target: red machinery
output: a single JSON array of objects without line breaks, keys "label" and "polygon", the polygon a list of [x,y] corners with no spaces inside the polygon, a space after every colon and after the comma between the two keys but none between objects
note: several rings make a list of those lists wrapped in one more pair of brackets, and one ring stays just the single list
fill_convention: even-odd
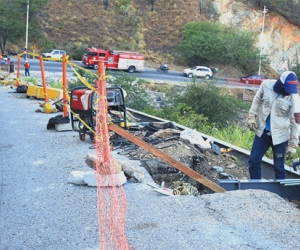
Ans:
[{"label": "red machinery", "polygon": [[[70,102],[71,115],[71,119],[72,127],[74,131],[79,132],[79,137],[81,141],[85,141],[85,136],[87,133],[90,137],[91,141],[94,141],[94,133],[86,126],[89,126],[95,132],[96,121],[95,116],[96,116],[97,104],[98,95],[94,92],[88,88],[84,86],[85,87],[76,87],[71,91]],[[125,100],[123,90],[119,87],[106,87],[107,92],[108,112],[109,117],[112,119],[112,122],[122,127],[127,128],[126,121],[126,111]],[[73,112],[77,114],[79,117],[78,119],[73,113]]]}]

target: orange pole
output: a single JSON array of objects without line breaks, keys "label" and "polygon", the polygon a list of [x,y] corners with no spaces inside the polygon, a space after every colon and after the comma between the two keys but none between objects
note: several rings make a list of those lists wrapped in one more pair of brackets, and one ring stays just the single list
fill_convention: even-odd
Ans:
[{"label": "orange pole", "polygon": [[108,110],[107,98],[106,85],[105,76],[105,72],[104,61],[99,61],[98,64],[99,87],[100,85],[99,92],[103,100],[102,104],[104,104],[104,109],[105,113],[104,114],[102,135],[104,139],[103,140],[103,144],[108,146],[106,148],[104,145],[103,150],[103,155],[104,159],[103,160],[104,162],[108,162],[109,158],[109,154],[110,148],[109,137],[106,135],[109,135],[109,129],[108,127],[109,123],[107,110]]},{"label": "orange pole", "polygon": [[16,83],[16,87],[19,87],[20,79],[20,56],[18,56],[18,63],[17,76]]},{"label": "orange pole", "polygon": [[40,65],[42,80],[43,87],[44,93],[44,98],[46,103],[49,102],[47,91],[47,87],[45,77],[44,69],[43,60],[42,56],[41,55],[39,59],[40,61]]},{"label": "orange pole", "polygon": [[[106,85],[105,87],[106,84],[104,80],[105,78],[105,70],[104,63],[105,62],[101,61],[96,62],[98,63],[98,77],[99,89],[99,93],[101,94],[105,94],[106,97]],[[101,92],[104,91],[105,91],[105,92]]]},{"label": "orange pole", "polygon": [[67,56],[63,55],[62,60],[62,71],[63,87],[63,100],[64,106],[63,111],[64,109],[63,115],[64,117],[68,117],[68,111],[67,107],[68,103],[67,96],[67,72],[66,57]]},{"label": "orange pole", "polygon": [[[103,66],[100,61],[97,62],[98,66],[98,77],[100,77],[103,72],[103,68],[100,68]],[[100,80],[100,79],[99,78],[99,80]]]}]

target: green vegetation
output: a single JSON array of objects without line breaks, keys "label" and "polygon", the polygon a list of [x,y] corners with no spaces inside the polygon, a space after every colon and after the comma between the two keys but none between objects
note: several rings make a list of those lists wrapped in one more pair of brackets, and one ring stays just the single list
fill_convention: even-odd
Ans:
[{"label": "green vegetation", "polygon": [[[85,78],[85,80],[93,86],[94,86],[95,83],[98,77],[96,75],[89,73],[89,71],[84,70],[80,68],[76,69],[76,70],[79,74],[80,75]],[[81,86],[85,86],[83,82],[78,78],[77,77],[75,81],[68,81],[68,90],[70,90],[70,92],[73,88]],[[75,73],[74,74],[75,76]]]},{"label": "green vegetation", "polygon": [[83,55],[85,50],[85,48],[75,48],[75,49],[71,51],[70,56],[73,60],[82,60]]},{"label": "green vegetation", "polygon": [[44,52],[47,52],[52,50],[52,49],[57,47],[55,42],[51,41],[52,40],[48,41],[49,40],[42,42],[41,46],[41,50]]},{"label": "green vegetation", "polygon": [[229,125],[228,127],[218,130],[220,129],[213,129],[211,135],[214,137],[227,142],[236,146],[249,150],[251,150],[252,145],[254,138],[254,133],[249,130],[248,128],[244,128],[240,126],[234,125]]},{"label": "green vegetation", "polygon": [[[211,134],[208,134],[216,138],[225,141],[231,144],[236,146],[250,151],[251,149],[255,134],[248,129],[249,128],[244,128],[240,126],[232,125],[229,126],[220,130],[216,129],[213,129]],[[265,156],[268,158],[272,159],[273,157],[273,153],[271,148],[269,148],[266,153]],[[292,160],[287,160],[286,164],[291,166]],[[297,151],[297,155],[298,155],[299,155],[300,151]],[[297,157],[294,158],[298,157],[300,156],[295,156]]]},{"label": "green vegetation", "polygon": [[[18,39],[24,36],[24,32],[26,28],[27,6],[28,0],[13,0],[15,1],[0,0],[0,49],[2,53],[5,53],[5,49],[8,42],[14,42]],[[37,15],[40,11],[40,9],[48,3],[48,0],[30,0],[29,17],[30,21],[30,25],[28,28],[28,32],[30,35],[32,41],[42,36],[41,35],[37,20]]]},{"label": "green vegetation", "polygon": [[[173,95],[168,95],[169,99],[168,101],[172,103],[172,105],[168,105],[160,109],[153,109],[153,107],[148,106],[143,112],[168,120],[169,120],[211,136],[246,150],[251,150],[255,134],[247,128],[236,124],[234,117],[238,117],[239,111],[248,112],[250,104],[235,100],[235,98],[227,94],[216,86],[207,84],[199,85],[192,84],[183,94],[175,94],[174,96],[174,90],[167,91],[173,93]],[[271,159],[273,158],[273,153],[271,148],[269,148],[265,155],[267,157]],[[233,118],[226,117],[226,108],[230,109],[230,115]],[[300,158],[300,149],[298,149],[294,158]],[[286,165],[291,166],[293,160],[286,160]],[[235,108],[230,105],[237,105],[238,108]]]},{"label": "green vegetation", "polygon": [[215,124],[219,127],[224,127],[231,123],[233,123],[235,120],[239,111],[242,107],[235,97],[231,96],[224,92],[222,88],[218,87],[211,81],[203,84],[191,84],[183,95],[179,94],[175,96],[171,102],[172,106],[176,107],[183,103],[190,107],[196,114],[201,114],[206,117],[209,123]]},{"label": "green vegetation", "polygon": [[124,11],[128,11],[130,7],[130,1],[128,0],[120,0],[118,4],[118,5],[120,9],[120,10]]},{"label": "green vegetation", "polygon": [[294,66],[291,70],[295,72],[295,73],[300,79],[300,64],[298,64]]},{"label": "green vegetation", "polygon": [[115,79],[113,82],[113,86],[118,86],[125,90],[127,94],[127,97],[125,98],[126,102],[126,107],[141,111],[146,109],[150,102],[150,98],[146,91],[146,81],[143,79],[138,78],[135,76],[127,74],[123,72],[122,72],[121,76],[117,77],[115,76],[114,75]]},{"label": "green vegetation", "polygon": [[209,123],[207,118],[202,115],[203,114],[198,114],[193,111],[192,108],[185,104],[180,104],[177,106],[168,106],[164,107],[161,109],[152,109],[154,108],[149,106],[143,111],[146,113],[168,120],[173,121],[184,126],[194,129],[203,133],[210,134],[213,128],[214,128],[213,124]]},{"label": "green vegetation", "polygon": [[89,47],[88,44],[80,42],[69,42],[65,47],[65,49],[70,57],[70,59],[77,60],[82,60],[82,57],[86,48]]},{"label": "green vegetation", "polygon": [[37,86],[39,82],[37,78],[33,77],[30,77],[26,78],[27,83],[28,82],[31,82],[32,84]]},{"label": "green vegetation", "polygon": [[[166,101],[168,104],[157,110],[150,107],[145,108],[145,112],[168,120],[171,120],[188,127],[212,135],[219,135],[223,128],[224,129],[233,128],[240,111],[247,112],[248,105],[244,104],[242,101],[238,101],[234,96],[230,95],[221,88],[218,87],[210,81],[209,83],[197,84],[191,84],[184,92],[171,90],[167,93],[167,99]],[[227,133],[232,135],[232,131]]]},{"label": "green vegetation", "polygon": [[52,87],[52,88],[63,89],[63,85],[61,81],[52,81],[49,83],[47,84]]},{"label": "green vegetation", "polygon": [[[122,72],[121,76],[112,75],[111,71],[106,71],[107,82],[107,86],[111,85],[112,86],[117,86],[122,88],[126,93],[126,107],[141,111],[146,109],[150,102],[150,98],[147,92],[146,85],[146,81],[143,79],[139,79],[135,76],[129,75],[123,72]],[[79,68],[77,71],[80,75],[84,77],[87,82],[94,86],[97,79],[97,76]],[[68,81],[68,89],[71,90],[75,87],[84,86],[84,84],[79,78],[75,81]]]},{"label": "green vegetation", "polygon": [[[234,66],[238,67],[244,71],[249,73],[257,71],[257,64],[260,55],[259,50],[255,45],[257,38],[254,33],[247,31],[242,31],[235,28],[225,26],[220,23],[200,22],[187,23],[182,33],[184,38],[178,45],[177,48],[182,60],[191,65],[211,65],[219,63],[221,64],[225,62]],[[262,63],[266,63],[265,58]]]}]

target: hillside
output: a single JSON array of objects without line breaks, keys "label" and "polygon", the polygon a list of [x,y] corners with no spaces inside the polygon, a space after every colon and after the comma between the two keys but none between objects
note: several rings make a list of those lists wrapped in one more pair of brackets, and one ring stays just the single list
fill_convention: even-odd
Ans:
[{"label": "hillside", "polygon": [[[206,19],[204,15],[199,15],[199,4],[197,0],[191,0],[188,6],[185,1],[179,0],[167,2],[162,0],[155,1],[154,11],[151,11],[151,5],[144,1],[143,2],[136,0],[130,1],[130,5],[122,5],[116,1],[109,1],[109,6],[107,11],[102,1],[82,0],[84,1],[71,0],[67,1],[51,0],[41,16],[40,22],[44,35],[50,40],[54,41],[59,46],[67,50],[73,48],[90,46],[122,50],[138,51],[145,54],[148,59],[156,59],[157,62],[161,62],[165,58],[171,63],[175,54],[175,47],[181,38],[181,32],[187,22],[196,21],[202,21]],[[164,56],[157,56],[163,52]]]},{"label": "hillside", "polygon": [[[263,68],[262,73],[277,74],[298,64],[300,60],[298,53],[300,46],[299,40],[300,30],[297,24],[299,19],[295,14],[299,4],[287,2],[283,5],[282,1],[272,1],[271,5],[269,1],[221,0],[206,1],[202,0],[191,0],[187,2],[183,0],[166,1],[160,0],[121,0],[117,1],[107,0],[103,1],[91,0],[61,0],[49,0],[48,5],[38,14],[39,24],[46,39],[33,41],[29,36],[28,47],[35,45],[37,53],[41,53],[47,43],[70,52],[87,47],[99,47],[107,49],[138,51],[145,54],[147,62],[161,63],[165,61],[174,65],[183,65],[178,60],[175,48],[182,38],[181,33],[186,23],[195,21],[199,22],[207,20],[214,22],[218,21],[226,25],[256,32],[258,39],[256,46],[270,59],[271,70]],[[263,24],[262,8],[265,4],[269,8]],[[228,69],[225,61],[223,65],[207,65],[217,67],[221,70]],[[23,47],[24,41],[20,41],[18,48]],[[264,23],[264,31],[262,35],[262,27]],[[11,43],[8,47],[12,47]]]}]

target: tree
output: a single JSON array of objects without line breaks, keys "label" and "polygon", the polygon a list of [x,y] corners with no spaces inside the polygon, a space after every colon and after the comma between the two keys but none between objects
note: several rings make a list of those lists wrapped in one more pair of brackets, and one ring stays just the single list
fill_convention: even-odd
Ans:
[{"label": "tree", "polygon": [[35,34],[39,31],[36,18],[37,14],[40,10],[49,0],[0,0],[0,49],[2,53],[5,53],[5,48],[8,43],[25,36],[27,13],[27,5],[29,2],[29,22],[30,24],[28,28],[29,33]]},{"label": "tree", "polygon": [[247,31],[240,30],[217,23],[203,22],[200,23],[196,22],[188,23],[182,33],[184,39],[178,44],[177,48],[180,55],[190,66],[194,65],[205,64],[209,66],[210,64],[223,63],[225,62],[241,68],[241,69],[250,73],[254,71],[258,64],[259,56],[259,50],[255,46],[257,38],[255,34]]},{"label": "tree", "polygon": [[[221,55],[221,60],[227,61],[232,65],[241,68],[244,72],[253,73],[257,71],[257,67],[259,58],[259,50],[256,46],[255,48],[256,38],[253,33],[246,31],[241,32],[240,30],[231,28],[231,27],[225,29],[223,41],[225,41],[226,47],[223,51]],[[263,55],[262,62],[264,64],[268,63]]]}]

